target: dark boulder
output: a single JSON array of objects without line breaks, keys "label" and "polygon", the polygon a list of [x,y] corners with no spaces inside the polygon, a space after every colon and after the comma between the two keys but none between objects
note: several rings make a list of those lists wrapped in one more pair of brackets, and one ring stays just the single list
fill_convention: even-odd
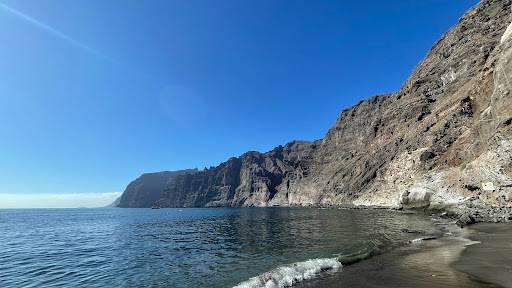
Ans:
[{"label": "dark boulder", "polygon": [[463,228],[468,225],[476,223],[476,222],[475,218],[471,215],[467,213],[465,213],[457,220],[456,225],[462,228]]}]

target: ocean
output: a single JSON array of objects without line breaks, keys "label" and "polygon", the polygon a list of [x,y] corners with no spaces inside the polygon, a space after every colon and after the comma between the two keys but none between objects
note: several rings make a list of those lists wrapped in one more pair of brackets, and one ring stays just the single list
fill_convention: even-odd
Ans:
[{"label": "ocean", "polygon": [[[442,221],[423,216],[380,210],[353,210],[306,208],[194,208],[172,209],[0,209],[0,287],[289,287],[338,287],[344,281],[348,284],[360,283],[359,287],[372,287],[373,280],[382,277],[390,281],[379,281],[383,286],[400,287],[399,283],[408,283],[399,263],[409,255],[430,249],[427,242],[420,239],[430,237],[447,238],[451,237]],[[450,286],[455,287],[489,287],[462,273],[455,273]],[[430,287],[439,280],[428,274],[413,275],[410,281],[423,277],[427,280],[424,287]],[[392,267],[396,265],[390,272],[382,267]]]}]

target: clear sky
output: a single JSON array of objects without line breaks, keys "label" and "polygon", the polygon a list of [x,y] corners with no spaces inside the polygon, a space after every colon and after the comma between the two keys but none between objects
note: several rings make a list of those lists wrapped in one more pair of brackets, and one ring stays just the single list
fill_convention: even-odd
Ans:
[{"label": "clear sky", "polygon": [[266,151],[292,140],[315,140],[323,137],[343,109],[375,94],[396,91],[433,44],[465,11],[479,2],[474,0],[341,1],[215,0],[164,0],[142,1],[116,0],[0,0],[0,195],[0,208],[7,206],[6,197],[27,197],[62,194],[102,193],[108,201],[141,173],[218,165],[232,156],[238,156],[249,150]]}]

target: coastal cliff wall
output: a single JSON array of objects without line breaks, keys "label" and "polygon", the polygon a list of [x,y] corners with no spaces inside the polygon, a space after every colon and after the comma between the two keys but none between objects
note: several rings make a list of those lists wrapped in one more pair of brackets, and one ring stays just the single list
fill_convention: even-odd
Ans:
[{"label": "coastal cliff wall", "polygon": [[[157,205],[164,207],[259,206],[297,206],[338,204],[379,206],[409,209],[433,209],[458,211],[475,207],[510,207],[512,203],[512,98],[510,92],[512,38],[504,36],[512,17],[510,1],[487,0],[481,2],[463,15],[456,24],[435,43],[425,57],[415,68],[408,79],[397,92],[370,97],[344,110],[323,139],[314,141],[294,141],[265,153],[249,152],[208,169],[196,173],[178,176],[165,190]],[[493,182],[496,190],[484,191],[480,182]]]},{"label": "coastal cliff wall", "polygon": [[112,207],[127,208],[148,208],[153,206],[155,202],[163,197],[163,190],[167,187],[179,176],[187,173],[190,174],[197,172],[197,169],[186,169],[188,170],[169,171],[165,171],[153,173],[147,173],[143,174],[128,185],[120,198],[113,203],[118,202],[118,204]]}]

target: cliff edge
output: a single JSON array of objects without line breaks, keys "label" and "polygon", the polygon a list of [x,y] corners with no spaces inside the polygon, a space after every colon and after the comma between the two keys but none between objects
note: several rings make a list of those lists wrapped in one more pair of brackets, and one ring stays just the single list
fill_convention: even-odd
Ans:
[{"label": "cliff edge", "polygon": [[149,208],[153,206],[155,202],[163,197],[163,190],[167,187],[179,176],[185,174],[192,174],[197,172],[197,167],[196,169],[192,169],[173,171],[165,171],[153,173],[147,173],[143,174],[128,185],[119,199],[114,202],[113,204],[118,201],[118,204],[113,207],[126,208]]}]

